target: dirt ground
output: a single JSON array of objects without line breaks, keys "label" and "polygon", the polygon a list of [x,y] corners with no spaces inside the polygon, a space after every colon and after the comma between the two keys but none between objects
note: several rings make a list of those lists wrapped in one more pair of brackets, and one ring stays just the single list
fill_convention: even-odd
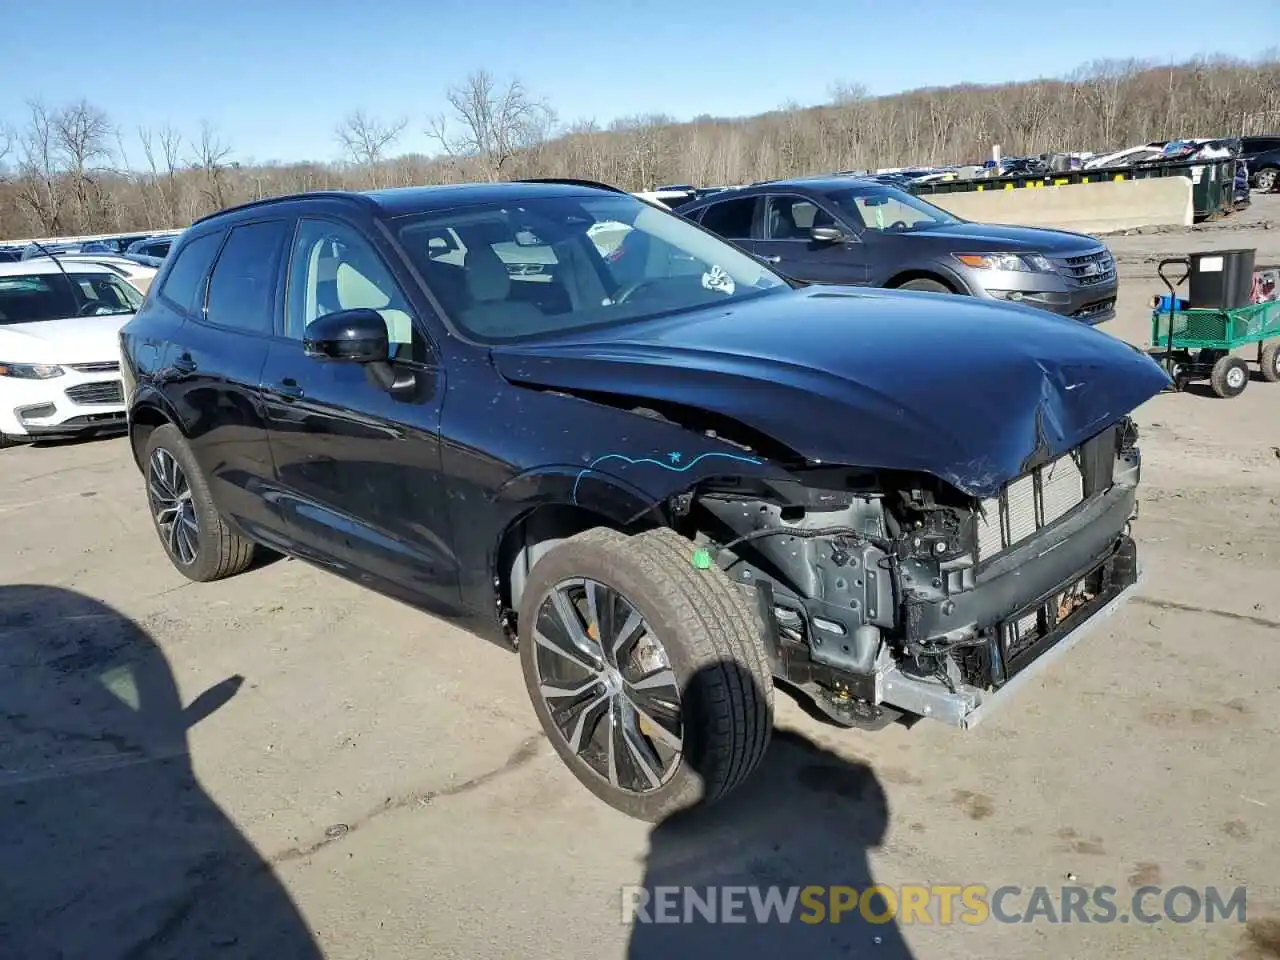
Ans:
[{"label": "dirt ground", "polygon": [[[279,561],[220,584],[192,586],[170,568],[152,534],[137,473],[122,439],[25,447],[0,453],[0,956],[16,957],[526,958],[867,956],[893,958],[1280,958],[1280,504],[1280,387],[1256,381],[1232,402],[1189,393],[1159,396],[1139,411],[1145,490],[1137,531],[1147,574],[1142,594],[984,724],[967,735],[930,723],[869,734],[825,727],[780,694],[777,743],[751,785],[709,816],[650,828],[605,809],[564,770],[540,734],[513,656],[403,606],[297,562]],[[885,883],[1115,887],[1122,905],[1136,886],[1246,887],[1248,922],[1135,923],[927,924],[740,927],[634,926],[623,920],[621,887],[630,884],[860,884]],[[1155,258],[1195,248],[1257,246],[1259,263],[1280,263],[1280,199],[1272,197],[1235,221],[1199,230],[1108,238],[1122,266],[1121,314],[1109,332],[1144,343]]]}]

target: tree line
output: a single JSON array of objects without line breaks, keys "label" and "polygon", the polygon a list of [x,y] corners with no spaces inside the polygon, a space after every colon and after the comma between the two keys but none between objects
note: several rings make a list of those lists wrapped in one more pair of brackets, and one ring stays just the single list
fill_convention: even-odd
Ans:
[{"label": "tree line", "polygon": [[[432,118],[383,117],[358,109],[339,120],[332,133],[341,162],[237,163],[234,145],[208,122],[189,138],[172,126],[128,129],[86,99],[56,107],[32,100],[25,115],[0,124],[0,238],[118,232],[176,227],[228,205],[285,193],[544,176],[581,177],[640,191],[662,183],[729,184],[827,171],[982,161],[998,143],[1006,155],[1114,149],[1154,140],[1280,132],[1280,51],[1249,60],[1217,57],[1170,65],[1110,60],[1086,64],[1066,78],[988,85],[962,84],[871,98],[859,84],[833,83],[828,102],[810,107],[789,103],[771,112],[746,118],[699,117],[684,123],[660,113],[620,118],[602,126],[593,121],[561,122],[554,109],[517,78],[504,80],[482,69],[445,91],[446,112]],[[432,155],[397,152],[397,145],[416,122],[437,149]],[[125,151],[129,134],[140,145],[141,157]]]}]

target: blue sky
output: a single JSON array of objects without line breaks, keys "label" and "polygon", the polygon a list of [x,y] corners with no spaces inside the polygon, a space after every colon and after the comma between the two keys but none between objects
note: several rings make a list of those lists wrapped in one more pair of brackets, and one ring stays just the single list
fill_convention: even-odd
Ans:
[{"label": "blue sky", "polygon": [[123,128],[130,162],[140,164],[135,128],[170,123],[189,136],[210,120],[241,160],[337,159],[333,128],[343,115],[360,106],[373,115],[411,119],[400,149],[434,152],[423,130],[428,116],[442,110],[444,90],[481,66],[501,77],[517,75],[566,121],[662,112],[680,117],[756,114],[787,102],[820,103],[835,81],[861,83],[874,94],[967,81],[988,82],[1062,75],[1091,59],[1139,57],[1168,62],[1202,54],[1259,55],[1268,39],[1252,25],[1274,21],[1276,0],[1245,0],[1217,9],[1215,29],[1208,30],[1204,2],[1169,0],[1080,6],[1051,2],[1042,14],[1020,3],[970,19],[956,3],[924,0],[901,4],[858,0],[806,0],[789,8],[776,0],[542,0],[214,0],[134,0],[125,4],[94,0],[17,0],[6,5],[0,29],[0,122],[20,123],[28,97],[56,106],[85,96]]}]

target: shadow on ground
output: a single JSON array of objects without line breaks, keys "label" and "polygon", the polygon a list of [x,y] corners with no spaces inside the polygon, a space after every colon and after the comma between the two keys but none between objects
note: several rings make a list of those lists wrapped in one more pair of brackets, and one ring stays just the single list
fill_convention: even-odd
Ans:
[{"label": "shadow on ground", "polygon": [[184,708],[171,670],[155,642],[131,620],[93,599],[57,587],[0,585],[0,946],[0,954],[32,960],[79,957],[110,958],[319,958],[321,954],[300,914],[274,872],[198,784],[188,752],[187,731],[230,701],[243,680],[232,676],[205,691]]},{"label": "shadow on ground", "polygon": [[[710,807],[674,816],[653,828],[643,884],[650,896],[645,910],[633,921],[628,960],[665,960],[695,956],[701,960],[765,960],[873,956],[882,960],[909,960],[912,956],[895,921],[868,922],[855,906],[832,923],[830,888],[840,887],[862,892],[875,885],[867,855],[887,836],[889,813],[885,792],[870,767],[840,758],[797,732],[778,729],[757,772],[725,800]],[[683,895],[667,892],[664,911],[681,922],[657,922],[664,912],[663,889],[669,887],[692,888],[702,904],[715,896],[717,923],[704,919],[705,908],[692,907],[686,922]],[[797,892],[790,921],[779,923],[777,911],[760,923],[756,902],[764,902],[770,887],[784,901],[793,887]],[[735,895],[740,922],[723,923],[726,888],[748,887]],[[885,918],[887,904],[875,894],[868,905],[871,917]],[[624,893],[624,909],[630,914],[638,893]],[[811,885],[827,888],[820,894],[798,892]],[[738,670],[742,683],[753,682],[744,671]]]}]

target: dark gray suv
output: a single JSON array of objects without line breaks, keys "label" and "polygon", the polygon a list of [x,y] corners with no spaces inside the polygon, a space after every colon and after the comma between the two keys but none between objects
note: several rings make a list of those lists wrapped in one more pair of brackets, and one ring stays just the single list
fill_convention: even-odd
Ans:
[{"label": "dark gray suv", "polygon": [[767,182],[719,192],[679,207],[677,212],[772,264],[779,272],[807,282],[898,288],[968,295],[1046,309],[1093,325],[1113,318],[1118,284],[1114,258],[1097,238],[1071,232],[968,222],[893,186],[844,176]]}]

